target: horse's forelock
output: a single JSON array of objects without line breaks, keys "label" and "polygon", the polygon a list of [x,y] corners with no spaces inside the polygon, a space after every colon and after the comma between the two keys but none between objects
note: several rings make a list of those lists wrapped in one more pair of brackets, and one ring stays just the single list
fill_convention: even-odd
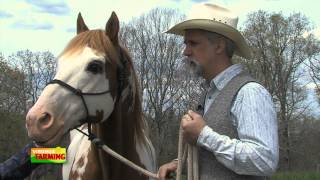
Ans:
[{"label": "horse's forelock", "polygon": [[71,55],[78,52],[82,50],[86,47],[90,47],[93,50],[98,54],[102,54],[106,56],[106,61],[108,61],[112,64],[119,65],[120,63],[119,57],[116,49],[109,38],[105,35],[105,31],[101,30],[89,30],[91,31],[86,31],[79,34],[72,39],[63,51],[60,56],[66,56]]}]

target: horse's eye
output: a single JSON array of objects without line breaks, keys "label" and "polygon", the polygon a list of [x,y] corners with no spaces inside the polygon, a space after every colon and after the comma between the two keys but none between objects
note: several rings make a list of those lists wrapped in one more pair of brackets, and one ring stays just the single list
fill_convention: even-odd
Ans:
[{"label": "horse's eye", "polygon": [[94,74],[102,73],[103,71],[103,63],[101,61],[95,60],[91,62],[90,62],[87,67],[86,70]]}]

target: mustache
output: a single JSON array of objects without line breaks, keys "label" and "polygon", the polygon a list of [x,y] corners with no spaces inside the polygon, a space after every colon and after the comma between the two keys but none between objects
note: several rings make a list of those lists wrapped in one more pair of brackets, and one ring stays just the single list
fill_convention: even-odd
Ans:
[{"label": "mustache", "polygon": [[195,58],[189,57],[184,57],[182,58],[181,59],[181,60],[183,64],[183,66],[184,66],[189,69],[190,68],[195,68],[200,67],[200,66],[199,62],[194,59]]}]

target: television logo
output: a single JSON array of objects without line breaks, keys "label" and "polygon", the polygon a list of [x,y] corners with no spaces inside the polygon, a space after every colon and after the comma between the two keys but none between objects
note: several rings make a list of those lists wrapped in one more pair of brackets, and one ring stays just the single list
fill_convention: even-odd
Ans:
[{"label": "television logo", "polygon": [[57,147],[55,148],[31,148],[31,163],[65,163],[66,161],[66,148]]}]

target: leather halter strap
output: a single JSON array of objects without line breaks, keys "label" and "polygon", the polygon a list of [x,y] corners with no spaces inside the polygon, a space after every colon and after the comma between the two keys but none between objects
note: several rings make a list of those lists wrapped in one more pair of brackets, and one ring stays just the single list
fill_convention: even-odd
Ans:
[{"label": "leather halter strap", "polygon": [[[74,94],[74,95],[79,96],[85,109],[86,115],[86,117],[85,118],[80,120],[81,125],[85,123],[88,123],[88,132],[90,136],[92,134],[91,129],[91,124],[99,122],[99,118],[98,120],[96,116],[93,116],[89,114],[89,110],[86,102],[84,98],[84,96],[92,96],[103,95],[111,92],[109,91],[111,90],[102,91],[104,92],[92,93],[88,92],[84,93],[81,89],[77,89],[66,83],[60,80],[56,79],[55,79],[51,81],[46,85],[53,84],[57,84],[65,88]],[[75,129],[77,129],[76,127]]]},{"label": "leather halter strap", "polygon": [[[53,84],[57,84],[65,88],[71,92],[75,95],[80,97],[85,109],[86,114],[85,118],[80,120],[80,125],[87,123],[88,123],[88,127],[89,139],[93,136],[94,136],[91,131],[91,124],[94,123],[98,123],[100,119],[99,119],[95,116],[93,116],[89,114],[89,110],[86,102],[84,98],[84,96],[94,96],[103,95],[111,92],[112,91],[108,90],[101,92],[96,93],[84,92],[80,89],[75,88],[63,81],[58,79],[53,79],[46,85]],[[124,88],[124,82],[126,79],[128,75],[127,65],[128,61],[127,60],[124,56],[124,53],[120,46],[119,49],[119,58],[122,65],[122,66],[117,66],[118,86],[117,92],[118,90],[117,98],[120,98],[122,91]],[[80,130],[76,127],[73,127],[69,130],[75,129]]]}]

